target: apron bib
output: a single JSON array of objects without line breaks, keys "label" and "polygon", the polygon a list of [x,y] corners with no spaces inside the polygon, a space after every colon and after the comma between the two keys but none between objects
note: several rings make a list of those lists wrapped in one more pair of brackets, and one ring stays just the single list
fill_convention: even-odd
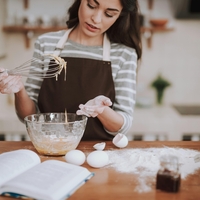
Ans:
[{"label": "apron bib", "polygon": [[[44,79],[39,93],[38,100],[38,104],[39,108],[42,113],[53,112],[65,112],[65,110],[69,113],[75,113],[79,108],[78,106],[81,104],[85,104],[88,100],[92,99],[99,95],[103,95],[111,99],[112,102],[114,102],[115,96],[115,90],[112,76],[111,61],[104,61],[109,59],[110,51],[109,46],[111,45],[107,42],[107,38],[104,37],[103,54],[103,61],[91,59],[83,58],[62,57],[67,63],[67,77],[65,82],[64,79],[65,74],[63,70],[56,81],[56,78]],[[89,117],[87,123],[85,131],[82,140],[112,140],[113,136],[109,134],[105,131],[103,126],[96,116],[96,118]],[[69,34],[72,29],[69,29],[66,33],[60,40],[57,45],[57,50],[53,53],[59,56],[60,52],[64,46]],[[108,55],[107,51],[109,51],[109,55]]]}]

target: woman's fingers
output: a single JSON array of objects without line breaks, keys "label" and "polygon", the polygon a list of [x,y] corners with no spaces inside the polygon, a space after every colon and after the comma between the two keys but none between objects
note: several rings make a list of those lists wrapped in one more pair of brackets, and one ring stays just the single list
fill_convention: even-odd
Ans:
[{"label": "woman's fingers", "polygon": [[21,88],[22,87],[21,78],[20,76],[8,76],[3,79],[1,79],[0,84],[0,92],[4,94],[13,93],[14,93],[18,92]]}]

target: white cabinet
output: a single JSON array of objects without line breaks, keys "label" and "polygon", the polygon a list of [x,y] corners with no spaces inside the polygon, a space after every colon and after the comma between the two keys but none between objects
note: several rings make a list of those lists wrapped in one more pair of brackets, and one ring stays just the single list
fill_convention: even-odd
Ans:
[{"label": "white cabinet", "polygon": [[[10,105],[4,105],[0,104],[0,111],[1,109],[0,116],[0,134],[5,136],[5,140],[9,140],[18,141],[22,139],[22,137],[25,137],[26,140],[29,140],[28,134],[26,130],[25,124],[24,124],[21,122],[19,120],[15,112],[15,110],[14,106]],[[2,97],[1,99],[1,104],[2,102]]]},{"label": "white cabinet", "polygon": [[168,105],[164,106],[154,106],[150,108],[135,108],[133,125],[132,126],[128,134],[128,136],[130,140],[134,139],[134,136],[142,136],[141,140],[160,140],[179,141],[183,139],[183,136],[188,134],[195,137],[199,137],[200,135],[200,115],[192,116],[194,115],[180,115],[172,106]]}]

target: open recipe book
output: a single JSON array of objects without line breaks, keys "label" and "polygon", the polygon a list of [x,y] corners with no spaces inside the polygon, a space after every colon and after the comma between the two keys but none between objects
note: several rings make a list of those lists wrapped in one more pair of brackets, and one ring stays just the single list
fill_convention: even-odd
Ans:
[{"label": "open recipe book", "polygon": [[16,150],[14,151],[8,152],[0,154],[0,194],[6,196],[11,196],[17,198],[30,199],[53,200],[62,200],[66,199],[82,185],[89,179],[94,175],[86,168],[64,162],[65,161],[51,160],[45,161],[41,163],[40,157],[34,152],[30,150]]}]

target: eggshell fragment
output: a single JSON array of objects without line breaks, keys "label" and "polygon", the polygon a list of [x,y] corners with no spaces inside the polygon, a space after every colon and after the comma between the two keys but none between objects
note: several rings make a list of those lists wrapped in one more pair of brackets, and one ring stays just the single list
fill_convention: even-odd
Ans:
[{"label": "eggshell fragment", "polygon": [[128,139],[124,134],[118,133],[113,139],[112,141],[114,145],[120,148],[123,148],[127,146],[128,144]]},{"label": "eggshell fragment", "polygon": [[86,158],[85,154],[81,151],[79,150],[72,150],[68,152],[67,152],[65,156],[65,158],[66,162],[77,165],[81,165],[85,162]]},{"label": "eggshell fragment", "polygon": [[90,166],[95,168],[99,168],[103,167],[107,165],[109,161],[109,158],[107,153],[103,151],[96,151],[98,150],[91,152],[87,157],[86,162],[87,160],[87,162]]},{"label": "eggshell fragment", "polygon": [[105,147],[106,143],[104,142],[100,142],[102,143],[96,143],[93,147],[94,149],[99,150],[103,150]]}]

